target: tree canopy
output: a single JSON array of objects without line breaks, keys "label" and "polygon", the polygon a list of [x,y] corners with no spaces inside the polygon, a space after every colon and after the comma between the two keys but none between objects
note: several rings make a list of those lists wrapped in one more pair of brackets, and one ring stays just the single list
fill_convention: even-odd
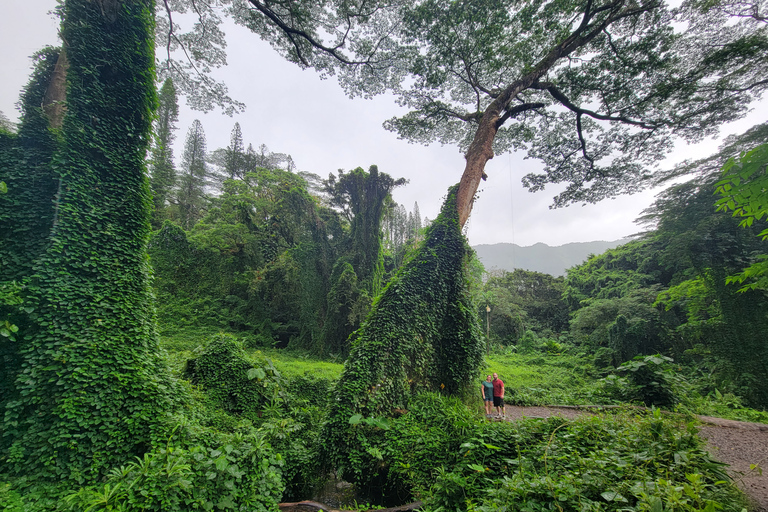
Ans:
[{"label": "tree canopy", "polygon": [[510,149],[521,150],[544,164],[542,172],[525,175],[523,183],[534,192],[550,183],[566,185],[554,199],[554,207],[576,202],[590,202],[640,190],[649,184],[659,162],[672,147],[676,137],[693,142],[715,133],[721,125],[744,115],[767,86],[765,51],[768,46],[766,25],[761,16],[733,17],[724,4],[688,2],[675,9],[658,0],[553,0],[549,1],[461,0],[449,3],[428,0],[399,8],[400,22],[390,35],[397,43],[395,70],[372,76],[360,74],[356,68],[348,71],[343,82],[349,91],[377,92],[396,79],[394,91],[409,113],[386,121],[385,126],[411,142],[456,144],[465,151],[467,161],[457,199],[461,223],[465,222],[487,161],[495,154]]}]

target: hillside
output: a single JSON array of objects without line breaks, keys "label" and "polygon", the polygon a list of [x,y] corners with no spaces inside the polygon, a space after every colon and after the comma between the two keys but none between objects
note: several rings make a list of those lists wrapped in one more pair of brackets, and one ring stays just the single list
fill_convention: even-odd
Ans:
[{"label": "hillside", "polygon": [[553,247],[543,243],[538,243],[531,246],[522,247],[516,244],[508,243],[484,244],[473,246],[480,260],[487,270],[497,269],[511,271],[517,268],[549,274],[555,276],[565,275],[567,269],[586,260],[590,254],[601,254],[607,250],[626,243],[630,239],[622,239],[613,241],[600,241],[571,243]]}]

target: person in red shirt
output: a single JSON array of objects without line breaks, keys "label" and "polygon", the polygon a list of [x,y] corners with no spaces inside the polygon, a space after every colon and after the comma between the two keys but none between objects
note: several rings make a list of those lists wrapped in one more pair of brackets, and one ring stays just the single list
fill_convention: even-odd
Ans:
[{"label": "person in red shirt", "polygon": [[505,391],[504,382],[498,378],[498,373],[493,373],[493,398],[494,406],[498,415],[504,418],[505,414],[504,395]]}]

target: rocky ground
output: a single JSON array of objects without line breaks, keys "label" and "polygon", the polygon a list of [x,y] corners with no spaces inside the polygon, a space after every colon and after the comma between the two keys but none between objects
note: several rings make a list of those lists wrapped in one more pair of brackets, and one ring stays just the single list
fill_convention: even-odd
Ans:
[{"label": "rocky ground", "polygon": [[[768,512],[768,425],[764,424],[742,422],[701,416],[699,418],[702,423],[699,435],[705,439],[714,458],[729,464],[732,477],[755,502],[751,512]],[[543,418],[557,415],[571,419],[592,413],[588,410],[568,407],[528,407],[506,406],[504,419],[511,421],[525,417],[538,417]],[[751,469],[751,464],[765,468],[765,472]]]}]

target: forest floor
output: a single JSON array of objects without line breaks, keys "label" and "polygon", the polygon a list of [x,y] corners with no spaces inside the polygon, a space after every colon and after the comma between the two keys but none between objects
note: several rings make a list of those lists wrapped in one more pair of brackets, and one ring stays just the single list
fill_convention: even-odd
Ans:
[{"label": "forest floor", "polygon": [[[768,512],[768,424],[750,423],[703,416],[698,416],[702,424],[699,434],[702,438],[706,439],[710,452],[714,458],[730,465],[729,474],[754,502],[753,512]],[[510,422],[524,417],[533,418],[544,418],[552,416],[560,416],[571,419],[593,413],[588,410],[571,407],[523,407],[507,405],[505,409],[505,419]],[[758,465],[766,470],[762,472],[750,469],[750,465]]]}]

